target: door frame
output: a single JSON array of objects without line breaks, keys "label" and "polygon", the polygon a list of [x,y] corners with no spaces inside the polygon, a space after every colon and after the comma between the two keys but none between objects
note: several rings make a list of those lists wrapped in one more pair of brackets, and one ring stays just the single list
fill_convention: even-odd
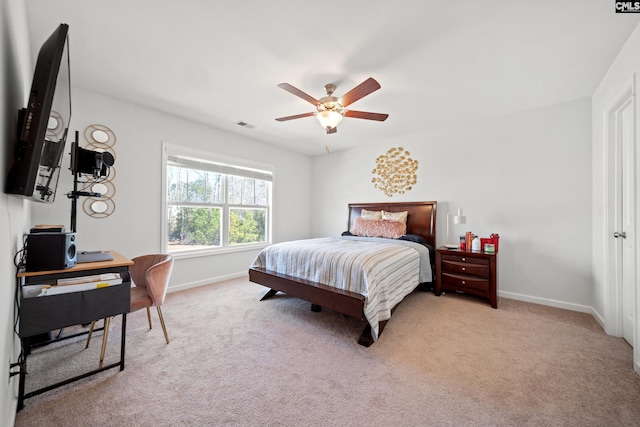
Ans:
[{"label": "door frame", "polygon": [[[605,114],[605,159],[604,163],[605,171],[605,201],[604,242],[606,254],[605,259],[605,333],[621,338],[623,330],[622,272],[619,262],[622,258],[622,248],[612,236],[615,231],[620,231],[619,216],[617,209],[618,195],[616,189],[617,180],[616,173],[616,141],[619,136],[618,127],[618,119],[622,112],[630,106],[634,120],[632,141],[634,145],[634,156],[633,167],[635,178],[635,195],[633,203],[634,230],[629,230],[630,238],[634,239],[635,256],[635,277],[639,278],[640,252],[638,245],[637,233],[640,208],[640,198],[637,193],[640,188],[638,169],[640,162],[640,152],[637,148],[637,135],[638,111],[636,107],[635,73],[629,84],[625,85],[621,95]],[[635,346],[633,351],[635,372],[640,372],[640,289],[637,289],[635,301],[634,326],[633,334]]]}]

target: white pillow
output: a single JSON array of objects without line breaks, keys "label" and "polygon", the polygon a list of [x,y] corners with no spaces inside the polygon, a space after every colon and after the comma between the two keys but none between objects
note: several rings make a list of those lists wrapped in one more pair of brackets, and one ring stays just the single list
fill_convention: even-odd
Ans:
[{"label": "white pillow", "polygon": [[373,211],[362,209],[361,212],[360,217],[364,219],[368,219],[381,220],[382,218],[382,211]]},{"label": "white pillow", "polygon": [[402,222],[406,223],[408,214],[408,211],[396,212],[388,212],[383,210],[382,213],[382,219],[387,220],[393,221]]}]

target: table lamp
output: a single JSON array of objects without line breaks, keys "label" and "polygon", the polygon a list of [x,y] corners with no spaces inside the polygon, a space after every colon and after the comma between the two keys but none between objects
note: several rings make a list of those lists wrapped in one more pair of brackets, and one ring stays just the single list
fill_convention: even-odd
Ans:
[{"label": "table lamp", "polygon": [[455,237],[450,235],[450,228],[451,230],[450,222],[452,221],[453,224],[466,224],[466,216],[461,215],[463,210],[459,209],[455,212],[451,212],[447,214],[447,242],[444,247],[451,248],[459,248],[459,242],[456,242]]}]

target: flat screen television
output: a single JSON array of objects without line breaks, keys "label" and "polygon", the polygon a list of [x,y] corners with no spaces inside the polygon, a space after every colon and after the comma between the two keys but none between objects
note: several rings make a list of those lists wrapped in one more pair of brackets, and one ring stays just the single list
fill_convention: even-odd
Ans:
[{"label": "flat screen television", "polygon": [[19,111],[18,135],[14,147],[14,154],[5,185],[5,192],[44,203],[53,203],[58,183],[62,156],[66,141],[71,113],[70,79],[69,68],[68,33],[69,25],[61,24],[43,44],[38,55],[27,106]]}]

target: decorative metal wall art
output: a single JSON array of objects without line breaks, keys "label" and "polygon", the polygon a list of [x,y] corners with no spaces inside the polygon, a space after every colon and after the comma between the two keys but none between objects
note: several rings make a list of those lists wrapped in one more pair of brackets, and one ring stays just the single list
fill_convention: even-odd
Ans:
[{"label": "decorative metal wall art", "polygon": [[401,147],[393,147],[388,150],[386,154],[376,157],[376,167],[371,171],[375,176],[371,179],[375,188],[381,191],[390,198],[396,193],[401,194],[412,189],[412,186],[417,183],[417,177],[418,161],[410,158],[410,152],[405,150]]},{"label": "decorative metal wall art", "polygon": [[60,114],[52,109],[47,126],[46,135],[48,140],[60,141],[65,125],[64,120]]},{"label": "decorative metal wall art", "polygon": [[[110,166],[107,177],[101,176],[95,177],[89,176],[85,176],[84,186],[85,190],[94,193],[100,193],[102,197],[86,197],[83,202],[83,209],[86,214],[94,218],[104,218],[110,216],[115,210],[115,202],[113,198],[116,192],[116,188],[113,182],[116,175],[115,166]],[[100,152],[109,152],[116,159],[116,154],[113,148],[116,142],[116,137],[112,130],[103,125],[97,124],[92,124],[87,127],[84,132],[84,137],[88,145],[94,150]]]}]

